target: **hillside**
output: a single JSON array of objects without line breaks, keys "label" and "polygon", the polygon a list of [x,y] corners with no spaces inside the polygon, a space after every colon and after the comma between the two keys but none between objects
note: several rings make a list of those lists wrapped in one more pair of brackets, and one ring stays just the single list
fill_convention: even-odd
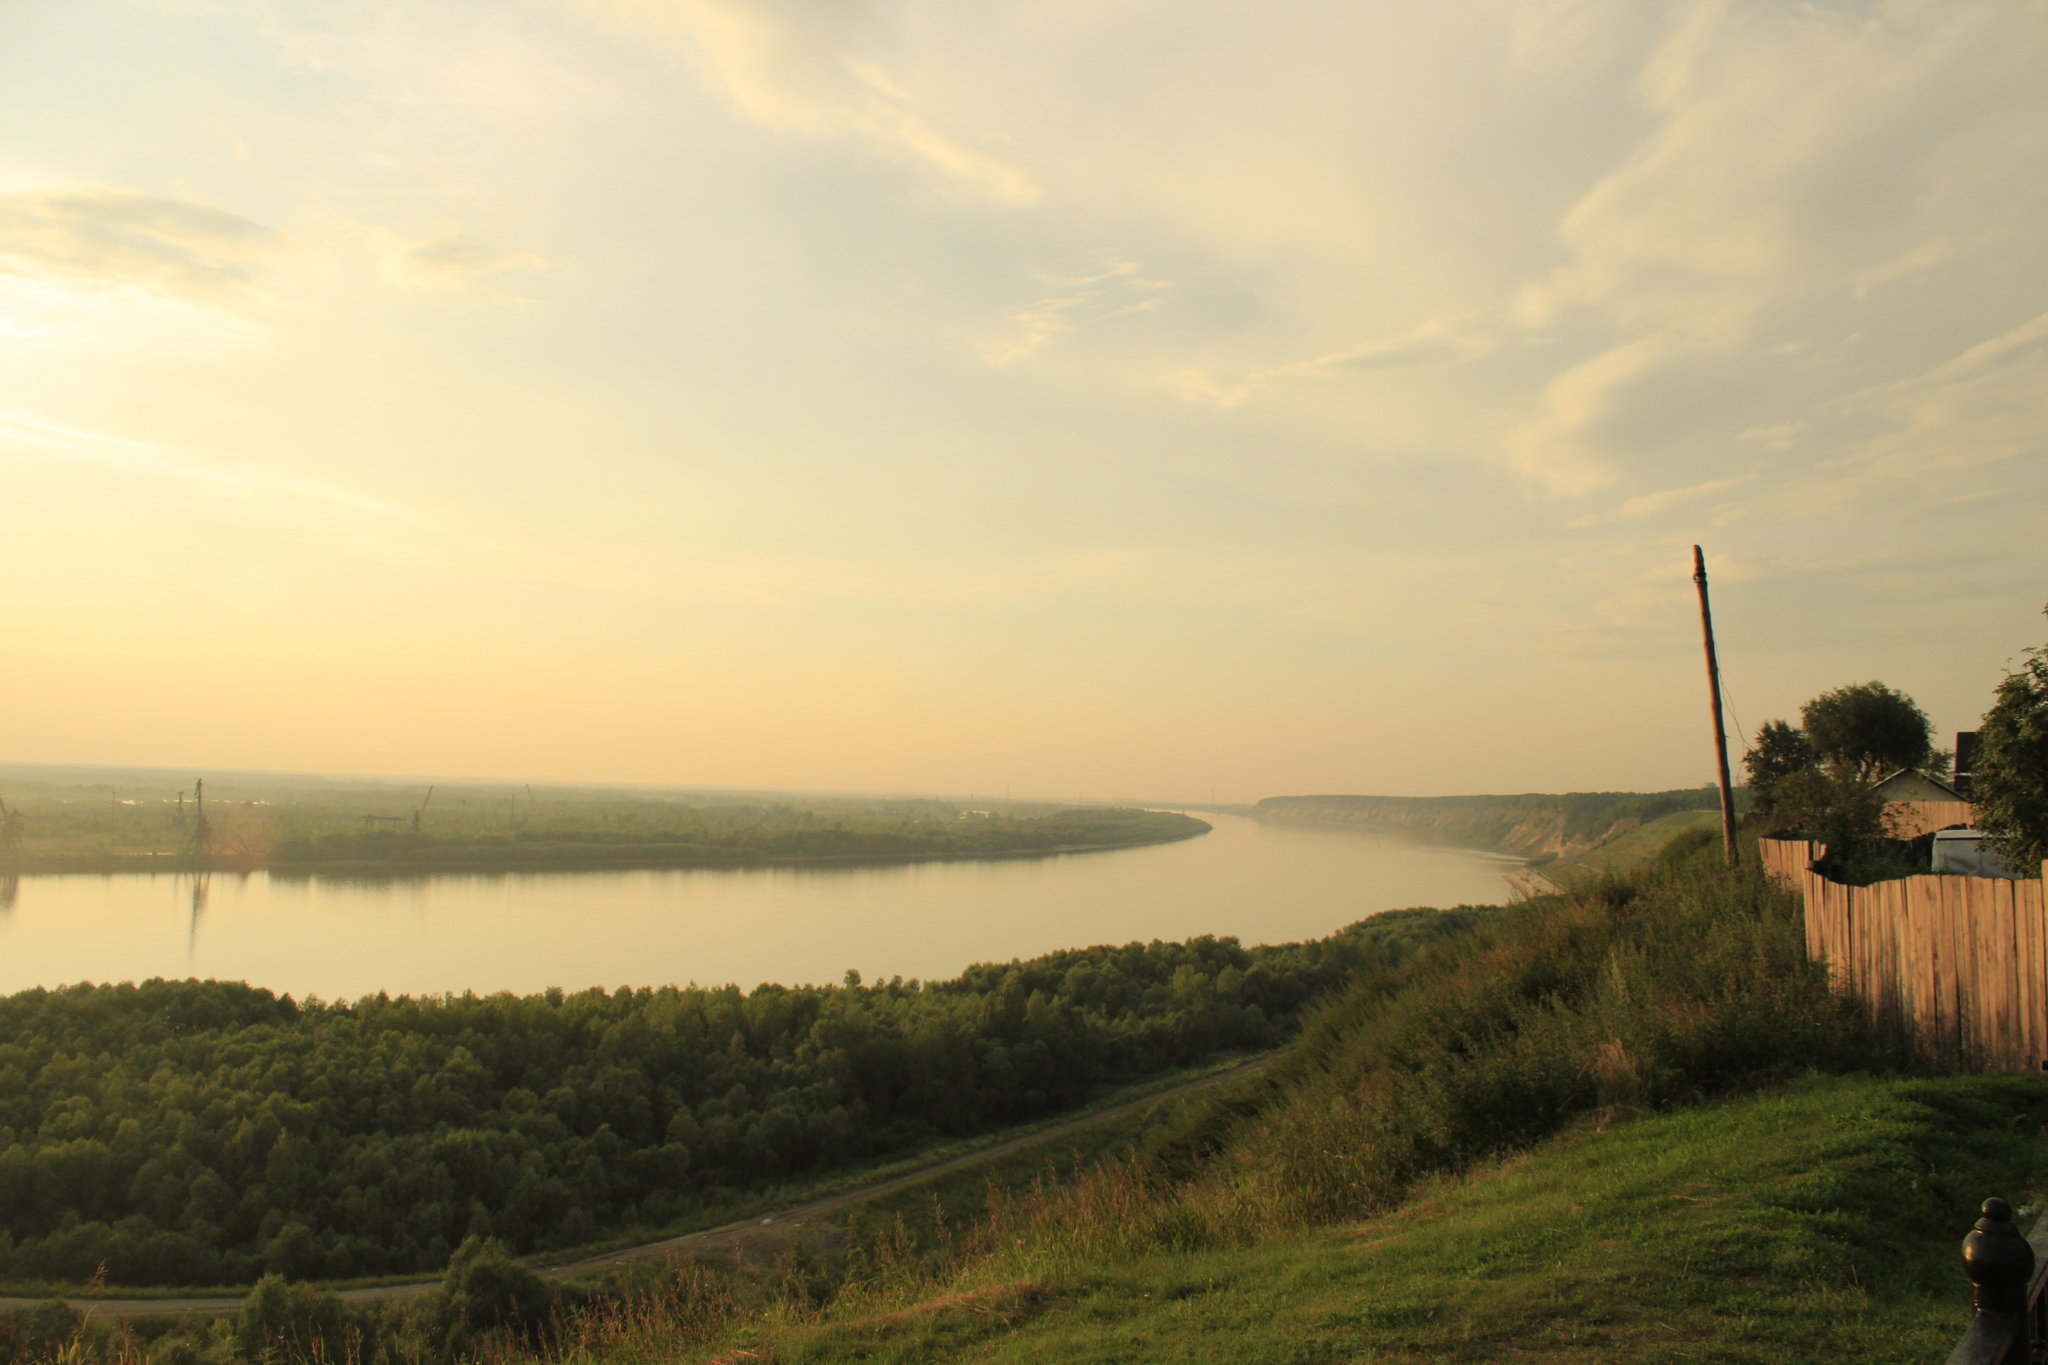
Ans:
[{"label": "hillside", "polygon": [[1678,813],[1719,810],[1718,790],[1708,787],[1651,793],[1612,792],[1483,796],[1404,797],[1345,795],[1284,796],[1262,799],[1250,810],[1254,818],[1277,821],[1353,824],[1466,847],[1498,850],[1530,857],[1546,854],[1575,860],[1653,822]]},{"label": "hillside", "polygon": [[[2036,1075],[1938,1076],[1913,1067],[1805,957],[1798,903],[1754,872],[1723,869],[1710,831],[1695,831],[1629,872],[1576,882],[1572,892],[1469,919],[1406,954],[1363,964],[1264,1071],[1073,1152],[1056,1151],[885,1199],[844,1219],[836,1238],[793,1242],[775,1264],[640,1266],[585,1285],[549,1285],[478,1239],[458,1250],[442,1292],[376,1305],[349,1303],[270,1279],[231,1324],[152,1327],[151,1362],[311,1361],[341,1354],[386,1365],[518,1362],[1092,1360],[1130,1362],[1531,1359],[1550,1362],[1939,1360],[1963,1329],[1969,1305],[1954,1246],[1986,1194],[2038,1204],[2048,1160],[2048,1082]],[[56,1344],[76,1322],[53,1309],[16,1320],[14,1340]],[[120,1337],[84,1334],[71,1359],[129,1359]]]}]

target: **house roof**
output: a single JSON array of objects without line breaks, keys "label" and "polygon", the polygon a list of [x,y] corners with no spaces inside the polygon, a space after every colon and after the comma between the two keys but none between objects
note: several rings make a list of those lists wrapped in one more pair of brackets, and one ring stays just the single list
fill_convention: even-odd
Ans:
[{"label": "house roof", "polygon": [[1901,788],[1909,788],[1917,784],[1924,784],[1944,793],[1947,799],[1960,802],[1966,799],[1947,783],[1910,768],[1901,768],[1880,779],[1874,786],[1873,790],[1882,793],[1895,783]]}]

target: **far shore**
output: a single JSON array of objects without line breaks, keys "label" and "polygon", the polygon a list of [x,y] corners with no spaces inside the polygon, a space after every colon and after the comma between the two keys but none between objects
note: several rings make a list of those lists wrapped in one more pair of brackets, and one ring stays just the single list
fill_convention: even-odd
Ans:
[{"label": "far shore", "polygon": [[[0,860],[0,876],[252,874],[259,871],[280,878],[410,879],[457,875],[608,872],[772,867],[785,868],[882,866],[935,862],[970,862],[1027,859],[1101,852],[1179,842],[1210,832],[1205,821],[1202,828],[1174,836],[967,853],[924,852],[781,856],[740,853],[711,855],[696,849],[664,856],[660,847],[594,845],[589,855],[519,858],[516,849],[492,847],[474,850],[478,856],[432,860],[373,860],[268,862],[219,859],[203,864],[179,854],[30,854]],[[470,852],[457,846],[450,853]]]}]

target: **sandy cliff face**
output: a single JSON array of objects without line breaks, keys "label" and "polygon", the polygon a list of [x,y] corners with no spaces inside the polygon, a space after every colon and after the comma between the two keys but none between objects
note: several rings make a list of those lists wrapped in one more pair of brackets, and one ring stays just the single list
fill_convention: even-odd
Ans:
[{"label": "sandy cliff face", "polygon": [[1254,818],[1288,821],[1354,824],[1439,841],[1530,856],[1548,853],[1573,858],[1635,829],[1649,819],[1677,810],[1713,808],[1716,799],[1710,788],[1693,791],[1654,793],[1533,794],[1496,797],[1429,797],[1313,796],[1266,798],[1255,805]]}]

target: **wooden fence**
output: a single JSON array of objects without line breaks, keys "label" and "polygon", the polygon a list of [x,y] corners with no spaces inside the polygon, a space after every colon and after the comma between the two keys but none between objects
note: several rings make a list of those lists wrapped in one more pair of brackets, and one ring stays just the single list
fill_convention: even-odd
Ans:
[{"label": "wooden fence", "polygon": [[2044,882],[1956,876],[1915,876],[1858,888],[1835,882],[1810,869],[1825,847],[1808,841],[1760,840],[1765,871],[1804,895],[1808,957],[1829,963],[1835,982],[1864,999],[1879,1024],[1901,1028],[1929,1055],[1986,1070],[2048,1070],[2048,903],[2044,903]]}]

